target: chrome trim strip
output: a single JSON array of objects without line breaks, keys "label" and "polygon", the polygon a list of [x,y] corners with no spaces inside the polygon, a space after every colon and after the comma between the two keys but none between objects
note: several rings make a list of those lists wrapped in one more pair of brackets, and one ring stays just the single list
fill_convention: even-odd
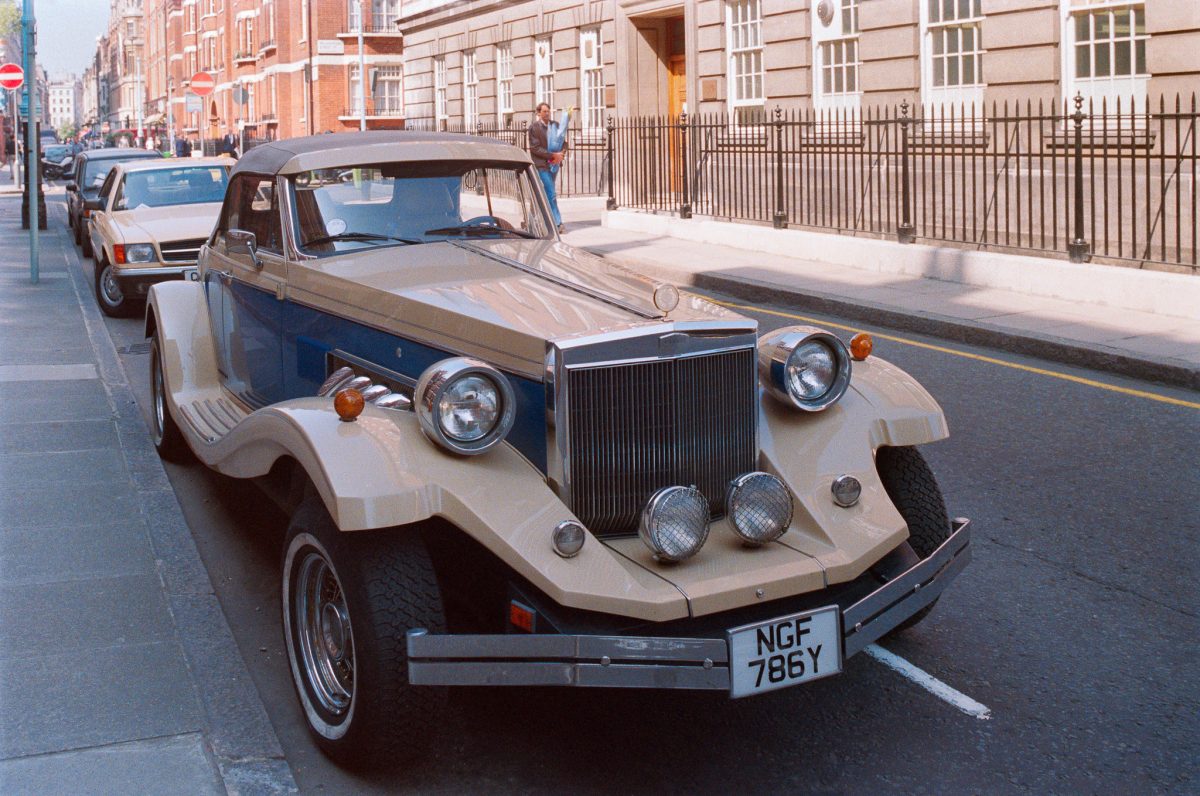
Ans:
[{"label": "chrome trim strip", "polygon": [[[730,689],[728,639],[553,635],[430,635],[425,629],[412,629],[406,634],[410,682],[415,685],[550,685],[587,687]],[[932,602],[970,560],[970,521],[956,518],[951,536],[929,557],[842,611],[844,645],[842,659],[846,660]]]}]

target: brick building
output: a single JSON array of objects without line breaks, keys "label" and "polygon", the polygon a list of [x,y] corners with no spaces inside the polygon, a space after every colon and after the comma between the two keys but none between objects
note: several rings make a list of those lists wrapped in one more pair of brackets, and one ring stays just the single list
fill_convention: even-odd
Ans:
[{"label": "brick building", "polygon": [[413,0],[405,2],[399,24],[406,38],[405,101],[410,121],[446,127],[528,120],[536,101],[580,108],[583,130],[602,126],[605,113],[622,116],[691,113],[727,113],[734,118],[751,118],[778,107],[846,110],[907,101],[934,105],[1050,100],[1082,93],[1085,97],[1145,101],[1147,97],[1192,92],[1200,82],[1200,3],[1175,0],[687,0]]},{"label": "brick building", "polygon": [[[211,140],[229,131],[254,139],[277,139],[320,132],[358,129],[364,110],[367,128],[403,127],[402,80],[402,40],[395,24],[399,9],[399,0],[361,0],[342,0],[145,0],[148,74],[146,100],[151,117],[173,125],[177,133]],[[199,71],[209,72],[217,83],[214,91],[200,102],[188,90],[192,76]],[[366,68],[365,96],[360,97],[359,60]],[[360,60],[357,38],[361,19],[364,45]]]}]

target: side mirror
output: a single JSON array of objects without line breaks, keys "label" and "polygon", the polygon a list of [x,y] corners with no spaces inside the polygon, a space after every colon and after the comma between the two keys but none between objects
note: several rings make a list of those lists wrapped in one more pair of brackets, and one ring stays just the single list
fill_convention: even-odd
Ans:
[{"label": "side mirror", "polygon": [[91,199],[85,199],[84,204],[84,209],[91,211],[101,211],[104,207],[104,198],[99,197]]},{"label": "side mirror", "polygon": [[257,243],[255,233],[237,228],[228,230],[225,234],[226,250],[227,255],[240,255],[250,257],[255,268],[261,268],[262,265],[257,255]]},{"label": "side mirror", "polygon": [[73,181],[66,183],[65,188],[66,192],[74,192],[78,191],[78,185]]}]

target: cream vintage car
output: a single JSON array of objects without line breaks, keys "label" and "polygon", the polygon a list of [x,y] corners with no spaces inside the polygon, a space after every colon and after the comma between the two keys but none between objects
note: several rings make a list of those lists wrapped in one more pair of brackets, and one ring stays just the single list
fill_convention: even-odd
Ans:
[{"label": "cream vintage car", "polygon": [[447,685],[716,689],[740,698],[831,676],[869,643],[921,619],[969,559],[969,523],[949,519],[938,485],[916,446],[946,437],[947,423],[935,399],[905,372],[871,355],[869,337],[844,341],[820,328],[791,327],[760,335],[755,321],[573,249],[558,239],[528,155],[508,144],[458,135],[378,132],[328,135],[261,145],[237,162],[219,221],[199,259],[201,281],[157,284],[150,293],[145,332],[152,342],[153,438],[163,457],[198,459],[227,476],[254,479],[293,516],[282,556],[282,620],[296,692],[316,741],[333,757],[401,757],[422,747],[445,706]]},{"label": "cream vintage car", "polygon": [[225,157],[182,160],[157,158],[120,162],[109,172],[96,198],[88,201],[87,229],[95,259],[94,277],[96,298],[101,309],[112,317],[132,315],[142,307],[151,284],[194,275],[199,249],[214,228],[233,162]]}]

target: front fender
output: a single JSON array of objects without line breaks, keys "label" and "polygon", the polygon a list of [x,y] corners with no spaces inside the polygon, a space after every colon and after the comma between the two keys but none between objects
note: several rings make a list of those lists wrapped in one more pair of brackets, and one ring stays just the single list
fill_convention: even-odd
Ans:
[{"label": "front fender", "polygon": [[343,422],[336,416],[329,398],[293,399],[255,411],[200,455],[216,469],[239,478],[265,475],[280,456],[292,456],[307,472],[339,529],[349,531],[404,525],[433,517],[445,518],[559,603],[571,607],[615,613],[656,621],[688,616],[687,602],[677,589],[591,538],[575,558],[563,559],[553,552],[550,535],[557,523],[575,518],[546,484],[543,476],[511,447],[504,444],[479,457],[457,457],[446,453],[424,438],[414,414],[368,406],[355,422]]},{"label": "front fender", "polygon": [[[875,358],[854,364],[851,387],[839,402],[819,413],[801,413],[764,393],[761,400],[760,445],[764,468],[782,477],[797,498],[794,525],[780,541],[817,559],[825,571],[828,584],[851,581],[907,538],[907,526],[885,491],[875,466],[874,452],[881,446],[906,446],[936,441],[949,435],[944,413],[933,398],[913,377],[886,361]],[[863,485],[859,503],[845,509],[832,500],[831,484],[840,475],[852,475]]]}]

